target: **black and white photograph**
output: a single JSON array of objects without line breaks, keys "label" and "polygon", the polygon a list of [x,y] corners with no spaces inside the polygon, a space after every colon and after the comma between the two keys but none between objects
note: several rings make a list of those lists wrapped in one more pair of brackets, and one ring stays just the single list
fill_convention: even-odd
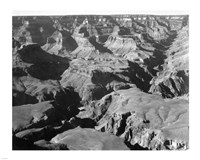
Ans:
[{"label": "black and white photograph", "polygon": [[189,48],[189,15],[145,15],[141,14],[133,15],[119,14],[121,15],[89,15],[37,16],[12,16],[12,56],[13,62],[12,67],[13,93],[12,126],[13,150],[187,150],[189,146],[189,58],[188,54]]},{"label": "black and white photograph", "polygon": [[160,159],[164,160],[173,159],[198,159],[199,139],[199,92],[200,88],[199,81],[199,58],[199,10],[197,1],[177,0],[162,1],[158,0],[141,0],[137,1],[129,0],[118,1],[114,0],[61,0],[53,1],[39,0],[29,1],[23,0],[13,1],[8,0],[1,4],[1,23],[0,27],[1,33],[1,76],[0,80],[1,88],[1,116],[0,124],[1,128],[0,159],[4,160],[21,159],[45,159],[100,160],[109,159],[120,160],[131,159],[150,160]]}]

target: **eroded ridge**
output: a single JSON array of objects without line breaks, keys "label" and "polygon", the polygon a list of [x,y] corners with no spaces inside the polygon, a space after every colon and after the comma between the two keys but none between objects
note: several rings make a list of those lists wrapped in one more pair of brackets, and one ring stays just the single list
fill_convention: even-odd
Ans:
[{"label": "eroded ridge", "polygon": [[188,15],[102,15],[71,15],[69,16],[13,16],[12,36],[13,86],[12,130],[13,150],[185,150],[189,148],[189,57],[189,32]]}]

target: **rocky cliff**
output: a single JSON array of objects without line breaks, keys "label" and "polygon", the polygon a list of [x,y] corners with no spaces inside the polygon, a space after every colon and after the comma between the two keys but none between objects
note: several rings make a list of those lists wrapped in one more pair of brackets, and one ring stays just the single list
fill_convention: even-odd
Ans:
[{"label": "rocky cliff", "polygon": [[189,148],[189,49],[189,20],[187,15],[162,16],[154,15],[82,15],[74,16],[13,16],[12,52],[13,64],[12,72],[13,76],[13,119],[12,127],[13,135],[13,150],[19,150],[23,149],[32,150],[145,150],[185,150]]}]

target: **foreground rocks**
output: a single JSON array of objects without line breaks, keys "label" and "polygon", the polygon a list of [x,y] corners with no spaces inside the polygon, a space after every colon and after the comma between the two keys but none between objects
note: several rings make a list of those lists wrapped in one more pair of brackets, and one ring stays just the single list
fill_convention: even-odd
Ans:
[{"label": "foreground rocks", "polygon": [[77,129],[70,130],[58,135],[51,140],[51,143],[55,144],[58,143],[67,144],[69,149],[76,150],[128,150],[128,148],[124,143],[122,139],[117,137],[110,134],[109,134],[98,132],[93,129],[87,129],[75,128]]},{"label": "foreground rocks", "polygon": [[189,132],[188,119],[189,121],[188,103],[186,100],[178,99],[171,100],[169,99],[164,99],[160,96],[152,95],[144,93],[139,90],[136,87],[125,90],[120,90],[107,95],[97,102],[93,112],[92,117],[98,120],[98,124],[95,128],[100,131],[112,133],[125,139],[125,141],[129,142],[133,145],[137,143],[142,147],[146,147],[150,149],[184,149],[188,148],[188,138]]},{"label": "foreground rocks", "polygon": [[13,17],[13,35],[12,39],[13,63],[13,107],[12,112],[13,150],[20,150],[143,150],[185,150],[189,148],[189,55],[189,37],[188,16],[163,16],[141,15],[91,16],[31,16]]},{"label": "foreground rocks", "polygon": [[56,112],[54,106],[49,102],[44,102],[33,105],[27,105],[17,106],[13,108],[13,119],[12,117],[13,123],[13,131],[15,132],[29,128],[31,128],[34,126],[44,126],[52,122],[56,119]]}]

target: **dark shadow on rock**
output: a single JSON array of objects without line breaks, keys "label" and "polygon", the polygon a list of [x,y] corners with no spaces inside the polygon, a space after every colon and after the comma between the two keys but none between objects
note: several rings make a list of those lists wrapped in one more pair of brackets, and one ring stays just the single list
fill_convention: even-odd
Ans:
[{"label": "dark shadow on rock", "polygon": [[35,64],[42,63],[52,63],[65,64],[67,63],[68,65],[69,60],[68,58],[64,58],[56,55],[51,54],[41,49],[41,47],[37,44],[33,44],[25,46],[22,49],[17,52],[19,53],[21,60],[22,58],[23,62]]},{"label": "dark shadow on rock", "polygon": [[162,92],[160,93],[162,93],[162,97],[167,98],[173,98],[174,96],[175,95],[171,92],[170,88],[169,88],[162,83],[158,85],[160,86],[158,87],[160,87]]},{"label": "dark shadow on rock", "polygon": [[12,139],[12,150],[43,150],[43,148],[35,145],[31,142],[27,140],[21,139],[23,138],[18,138],[15,136],[13,136]]},{"label": "dark shadow on rock", "polygon": [[178,71],[177,76],[182,79],[183,83],[181,83],[181,88],[182,94],[181,92],[182,96],[184,93],[189,93],[189,75],[186,74],[185,71],[181,70],[182,71]]},{"label": "dark shadow on rock", "polygon": [[92,36],[94,37],[90,37],[89,40],[89,41],[95,48],[96,49],[100,51],[98,52],[105,53],[107,53],[105,52],[112,54],[112,51],[110,50],[106,47],[105,47],[101,44],[97,42],[96,41],[96,37]]},{"label": "dark shadow on rock", "polygon": [[60,93],[56,94],[55,99],[56,104],[60,106],[67,106],[74,105],[78,107],[80,104],[81,99],[78,93],[74,91],[74,89],[70,87],[66,88],[65,88],[63,92],[58,92]]},{"label": "dark shadow on rock", "polygon": [[67,51],[71,51],[75,50],[78,46],[77,41],[76,43],[76,39],[75,41],[71,36],[71,33],[66,31],[61,31],[63,38],[63,43],[62,44],[63,48],[67,50]]},{"label": "dark shadow on rock", "polygon": [[73,90],[73,88],[67,88],[63,90],[65,91],[64,92],[60,92],[56,94],[55,99],[55,101],[53,103],[54,106],[58,112],[62,114],[63,119],[69,120],[72,117],[76,116],[80,111],[78,108],[81,104],[80,105],[81,99],[78,93]]},{"label": "dark shadow on rock", "polygon": [[84,37],[89,37],[89,32],[88,32],[86,27],[82,27],[81,29],[80,27],[79,33],[84,33]]},{"label": "dark shadow on rock", "polygon": [[[61,133],[70,129],[73,129],[74,128],[73,125],[66,120],[64,123],[65,124],[61,124],[63,125],[58,129],[56,131],[56,135]],[[52,138],[51,136],[50,140]]]},{"label": "dark shadow on rock", "polygon": [[[114,74],[114,73],[107,72],[103,72],[98,70],[94,70],[96,71],[93,71],[93,75],[91,79],[92,83],[96,85],[92,94],[94,100],[95,99],[99,100],[100,99],[107,94],[113,91],[115,89],[110,87],[109,89],[105,87],[106,85],[112,83],[110,82],[116,81],[125,83],[129,82],[125,80],[125,77],[124,79],[119,76]],[[124,72],[120,74],[124,74],[125,76],[131,76],[129,75],[125,75],[125,73]]]},{"label": "dark shadow on rock", "polygon": [[61,75],[69,66],[69,59],[54,55],[52,55],[41,49],[39,45],[35,44],[31,45],[29,45],[24,47],[24,48],[19,51],[18,51],[21,58],[24,62],[34,64],[27,69],[27,70],[30,75],[36,78],[44,80],[50,79],[59,80]]},{"label": "dark shadow on rock", "polygon": [[12,39],[12,48],[17,48],[15,47],[20,48],[21,46],[21,45],[18,41],[13,38]]},{"label": "dark shadow on rock", "polygon": [[131,145],[131,143],[129,142],[125,142],[126,146],[129,148],[131,149],[129,150],[150,150],[148,148],[140,146],[137,142],[135,145]]},{"label": "dark shadow on rock", "polygon": [[178,96],[176,95],[181,95],[181,91],[179,91],[176,85],[176,84],[172,78],[169,78],[169,80],[172,86],[175,91],[175,95]]},{"label": "dark shadow on rock", "polygon": [[119,136],[124,133],[126,126],[127,125],[126,122],[127,118],[132,114],[129,112],[126,113],[122,115],[122,119],[120,123],[120,126],[117,131],[116,136]]},{"label": "dark shadow on rock", "polygon": [[93,120],[89,118],[82,118],[75,117],[71,118],[69,122],[73,127],[74,128],[78,127],[78,126],[82,128],[94,128],[96,126],[96,122]]},{"label": "dark shadow on rock", "polygon": [[169,49],[170,45],[172,45],[172,44],[174,40],[177,36],[177,33],[175,32],[171,32],[171,35],[166,39],[159,42],[155,42],[153,38],[149,37],[147,33],[143,33],[142,35],[145,41],[152,44],[152,45],[155,49],[152,56],[150,58],[144,59],[144,63],[147,67],[147,68],[153,76],[157,76],[156,75],[158,71],[153,68],[158,66],[159,70],[161,70],[163,69],[162,64],[163,66],[165,59],[168,57],[165,55],[165,51]]},{"label": "dark shadow on rock", "polygon": [[16,138],[18,137],[14,136],[12,138],[12,150],[70,150],[66,147],[68,146],[64,144],[53,144],[49,143],[44,145],[38,146],[40,145],[35,145],[34,143],[29,141],[30,140],[25,140],[21,138]]},{"label": "dark shadow on rock", "polygon": [[80,127],[83,128],[94,128],[96,126],[96,122],[93,120],[89,118],[82,118],[84,119],[80,119]]},{"label": "dark shadow on rock", "polygon": [[164,64],[164,60],[168,57],[165,55],[164,55],[163,51],[156,49],[155,50],[153,56],[147,59],[144,59],[144,63],[147,67],[148,71],[154,76],[156,76],[156,75],[158,71],[159,70],[155,70],[154,67],[158,66],[158,69],[161,70],[162,70],[163,67],[161,66]]},{"label": "dark shadow on rock", "polygon": [[19,67],[16,67],[12,69],[12,75],[17,77],[26,76],[27,76],[27,74],[24,69]]},{"label": "dark shadow on rock", "polygon": [[118,28],[121,30],[117,33],[120,35],[131,35],[130,29],[123,26]]},{"label": "dark shadow on rock", "polygon": [[185,73],[185,71],[183,70],[181,70],[177,72],[176,77],[175,79],[170,78],[168,79],[170,83],[174,90],[175,91],[171,91],[170,87],[169,87],[163,82],[159,84],[160,92],[161,92],[163,97],[166,98],[172,98],[177,96],[181,96],[185,94],[188,94],[189,92],[189,75]]},{"label": "dark shadow on rock", "polygon": [[104,44],[107,40],[109,36],[110,35],[99,35],[98,42]]},{"label": "dark shadow on rock", "polygon": [[141,67],[140,68],[139,64],[129,61],[128,60],[129,67],[130,65],[129,70],[128,74],[127,72],[125,72],[121,73],[126,76],[129,76],[130,78],[131,83],[135,84],[138,88],[145,92],[148,92],[150,87],[149,81],[150,82],[152,78],[152,76]]},{"label": "dark shadow on rock", "polygon": [[[53,26],[54,23],[50,17],[46,16],[40,16],[33,18],[34,17],[29,17],[28,19],[29,23],[29,27],[28,25],[27,29],[30,33],[33,43],[36,43],[40,45],[41,46],[45,44],[47,40],[47,38],[51,36],[53,33],[54,31],[55,33],[55,28]],[[41,30],[42,27],[42,32]]]},{"label": "dark shadow on rock", "polygon": [[96,122],[94,120],[87,118],[83,118],[83,119],[76,117],[72,117],[68,122],[68,118],[64,120],[64,123],[59,125],[61,126],[56,128],[58,129],[55,129],[56,127],[52,125],[46,126],[44,128],[44,136],[40,138],[46,139],[45,140],[49,141],[58,134],[59,134],[70,129],[72,129],[78,127],[78,126],[82,128],[94,128],[96,126]]},{"label": "dark shadow on rock", "polygon": [[92,80],[91,78],[92,83],[97,84],[103,84],[101,85],[105,86],[109,83],[110,83],[115,80],[116,81],[122,82],[126,83],[127,81],[121,78],[113,73],[107,72],[103,72],[99,70],[94,70],[93,73]]},{"label": "dark shadow on rock", "polygon": [[56,80],[60,80],[61,78],[62,73],[67,69],[69,65],[67,64],[48,63],[37,63],[33,65],[28,68],[27,67],[27,72],[33,77],[43,80],[47,80],[49,79]]},{"label": "dark shadow on rock", "polygon": [[13,91],[12,101],[12,105],[15,106],[23,105],[28,104],[34,104],[38,103],[38,102],[37,98],[26,94],[27,93],[21,92]]}]

